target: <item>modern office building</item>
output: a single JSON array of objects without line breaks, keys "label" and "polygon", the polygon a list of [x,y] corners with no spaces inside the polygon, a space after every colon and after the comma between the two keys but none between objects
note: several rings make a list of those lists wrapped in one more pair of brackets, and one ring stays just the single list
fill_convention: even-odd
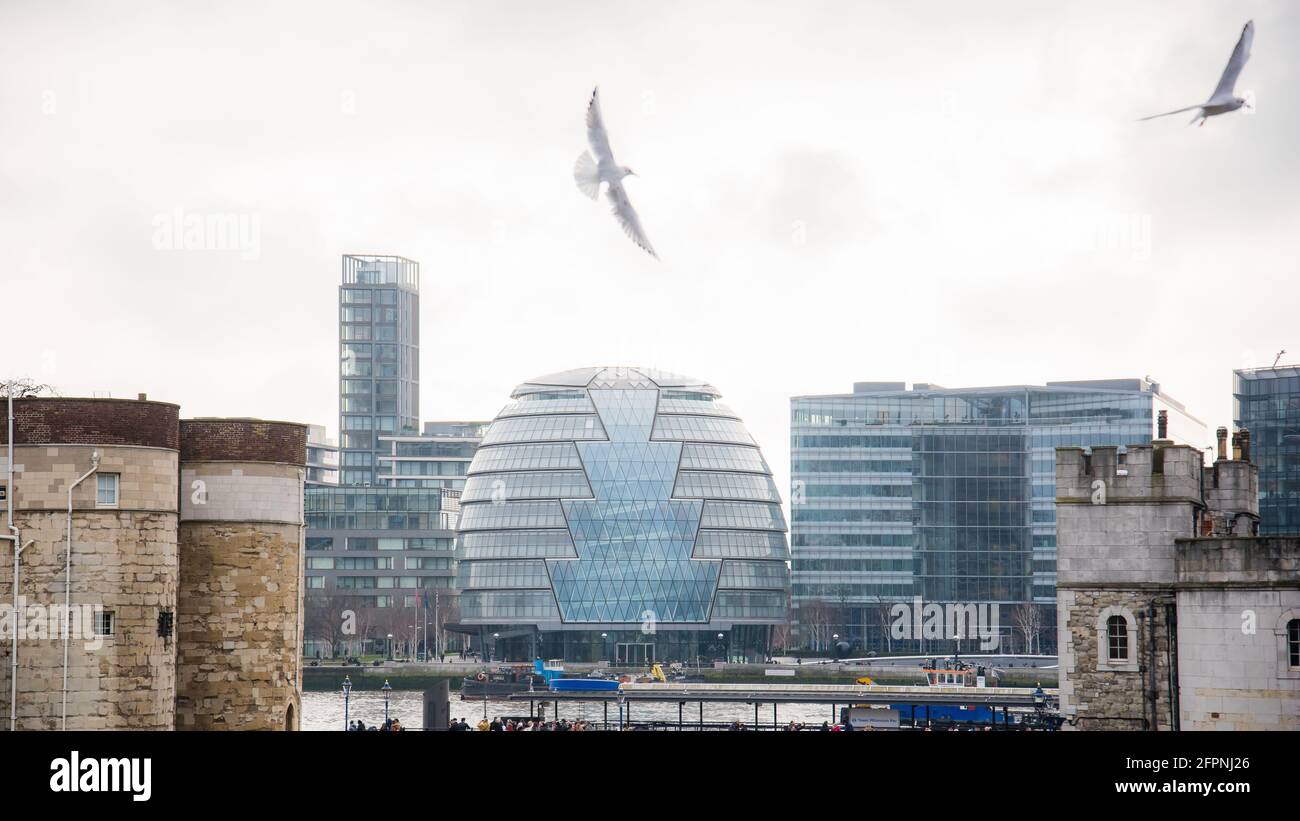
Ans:
[{"label": "modern office building", "polygon": [[346,485],[378,485],[378,456],[383,453],[378,436],[417,433],[419,428],[419,263],[399,256],[343,256],[342,281],[339,291],[339,396],[339,444],[341,467],[340,483]]},{"label": "modern office building", "polygon": [[1169,438],[1200,447],[1208,441],[1204,425],[1150,380],[1117,379],[1028,386],[952,389],[924,383],[856,383],[850,394],[796,397],[791,400],[792,550],[793,608],[800,641],[820,651],[843,641],[855,652],[951,652],[955,642],[896,632],[894,604],[996,604],[1001,651],[1053,653],[1056,597],[1055,448],[1150,443],[1159,411],[1167,411]]},{"label": "modern office building", "polygon": [[788,597],[786,526],[777,489],[761,452],[735,413],[718,402],[719,391],[702,381],[649,369],[592,367],[548,375],[521,384],[488,429],[470,467],[462,498],[458,547],[461,629],[484,640],[495,658],[524,659],[538,657],[637,665],[660,661],[725,658],[759,660],[770,652],[773,629],[786,624]]},{"label": "modern office building", "polygon": [[307,552],[306,589],[360,599],[362,607],[416,607],[418,590],[450,588],[454,571],[452,561],[459,500],[457,492],[408,488],[308,487],[306,494]]},{"label": "modern office building", "polygon": [[332,486],[339,484],[339,455],[337,443],[328,437],[323,425],[308,425],[306,482],[310,487],[323,485]]},{"label": "modern office building", "polygon": [[385,486],[463,489],[469,465],[489,423],[480,421],[440,421],[425,423],[421,435],[380,436],[379,443],[381,452],[378,458],[378,481]]},{"label": "modern office building", "polygon": [[1287,366],[1234,371],[1234,425],[1249,432],[1254,461],[1259,471],[1259,500],[1260,532],[1265,535],[1300,534],[1300,366]]}]

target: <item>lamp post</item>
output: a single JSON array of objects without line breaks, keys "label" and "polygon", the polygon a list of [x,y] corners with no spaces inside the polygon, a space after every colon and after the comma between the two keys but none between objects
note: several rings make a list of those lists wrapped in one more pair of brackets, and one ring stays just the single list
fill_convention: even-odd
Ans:
[{"label": "lamp post", "polygon": [[385,718],[385,724],[387,725],[389,717],[389,695],[392,689],[391,685],[386,678],[383,685],[381,688],[384,694]]},{"label": "lamp post", "polygon": [[724,640],[725,638],[723,633],[719,632],[717,635],[718,640],[724,656],[724,662],[729,661],[729,654]]},{"label": "lamp post", "polygon": [[602,632],[600,636],[602,640],[602,651],[606,658],[607,666],[610,662],[608,647],[608,635],[606,632]]},{"label": "lamp post", "polygon": [[832,649],[832,659],[838,659],[838,642],[840,637],[838,633],[834,633],[832,636],[831,651]]},{"label": "lamp post", "polygon": [[352,684],[350,680],[350,676],[345,675],[345,679],[342,685],[342,689],[345,697],[345,731],[350,728],[349,718],[350,694],[352,688]]},{"label": "lamp post", "polygon": [[496,654],[497,647],[497,643],[500,637],[499,633],[493,632],[493,644],[489,651],[489,661],[491,661]]},{"label": "lamp post", "polygon": [[393,634],[389,633],[387,636],[387,660],[392,660],[393,658],[392,648]]}]

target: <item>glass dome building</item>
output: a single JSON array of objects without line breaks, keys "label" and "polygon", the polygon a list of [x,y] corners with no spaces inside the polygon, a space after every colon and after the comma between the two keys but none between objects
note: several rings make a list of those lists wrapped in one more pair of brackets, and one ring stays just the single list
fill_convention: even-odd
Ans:
[{"label": "glass dome building", "polygon": [[489,427],[470,466],[463,492],[457,543],[460,630],[476,634],[496,659],[544,658],[640,665],[658,661],[759,660],[770,653],[774,628],[787,623],[789,584],[787,527],[769,467],[738,417],[718,401],[719,391],[700,380],[648,369],[594,367],[547,375],[521,384]]}]

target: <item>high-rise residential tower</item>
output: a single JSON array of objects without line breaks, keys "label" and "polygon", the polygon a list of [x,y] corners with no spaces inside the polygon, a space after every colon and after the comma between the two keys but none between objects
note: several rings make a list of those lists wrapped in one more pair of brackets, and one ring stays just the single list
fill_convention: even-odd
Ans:
[{"label": "high-rise residential tower", "polygon": [[1166,412],[1167,438],[1199,447],[1208,441],[1204,425],[1147,379],[1115,379],[1028,386],[952,389],[924,383],[856,383],[852,394],[792,398],[791,517],[793,604],[801,639],[819,650],[844,641],[855,651],[931,652],[956,649],[950,640],[937,645],[921,636],[893,634],[892,608],[898,603],[997,605],[1001,651],[1053,652],[1056,596],[1055,447],[1145,444],[1155,439],[1160,411]]},{"label": "high-rise residential tower", "polygon": [[375,485],[378,479],[379,436],[419,432],[419,263],[402,257],[346,255],[342,257],[342,284],[339,290],[339,419],[340,485]]},{"label": "high-rise residential tower", "polygon": [[1261,535],[1300,534],[1300,366],[1285,366],[1234,371],[1234,425],[1249,431],[1252,460],[1258,467],[1260,530]]}]

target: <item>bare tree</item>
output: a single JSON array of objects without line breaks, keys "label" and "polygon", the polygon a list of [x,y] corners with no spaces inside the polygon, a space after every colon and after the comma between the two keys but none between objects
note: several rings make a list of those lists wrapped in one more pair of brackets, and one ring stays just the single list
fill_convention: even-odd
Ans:
[{"label": "bare tree", "polygon": [[1038,606],[1028,603],[1022,603],[1013,612],[1013,620],[1016,627],[1020,632],[1023,639],[1025,652],[1033,653],[1039,644],[1039,635],[1042,628],[1042,612]]},{"label": "bare tree", "polygon": [[309,594],[305,597],[304,610],[304,630],[305,636],[327,645],[332,657],[348,650],[346,645],[354,636],[348,632],[344,614],[348,611],[356,612],[360,604],[355,598],[335,593],[327,593],[316,595]]},{"label": "bare tree", "polygon": [[770,653],[776,656],[778,647],[783,651],[787,650],[792,639],[793,632],[792,627],[793,613],[792,608],[787,606],[783,622],[773,626],[770,636]]},{"label": "bare tree", "polygon": [[872,609],[876,620],[882,631],[888,653],[892,653],[892,610],[893,604],[877,594],[874,598]]},{"label": "bare tree", "polygon": [[0,379],[0,398],[7,398],[11,396],[16,399],[40,396],[46,394],[58,396],[57,392],[53,386],[42,383],[38,383],[28,377]]},{"label": "bare tree", "polygon": [[801,603],[799,609],[799,621],[801,628],[806,632],[805,639],[809,650],[820,650],[829,646],[834,615],[832,606],[820,599],[813,599]]}]

